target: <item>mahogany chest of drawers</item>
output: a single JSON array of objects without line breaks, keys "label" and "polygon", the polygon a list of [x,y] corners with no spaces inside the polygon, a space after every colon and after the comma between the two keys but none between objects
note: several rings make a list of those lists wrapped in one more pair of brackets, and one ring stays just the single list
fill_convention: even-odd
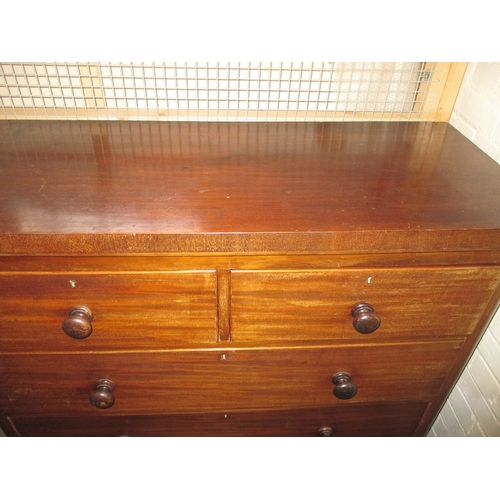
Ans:
[{"label": "mahogany chest of drawers", "polygon": [[90,121],[6,121],[0,123],[0,420],[6,435],[39,436],[424,436],[497,308],[500,296],[500,167],[447,123],[229,123]]}]

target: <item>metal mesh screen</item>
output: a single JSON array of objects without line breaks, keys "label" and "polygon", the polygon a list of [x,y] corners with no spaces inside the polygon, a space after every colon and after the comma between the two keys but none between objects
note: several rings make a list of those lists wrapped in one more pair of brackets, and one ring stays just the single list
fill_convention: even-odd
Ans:
[{"label": "metal mesh screen", "polygon": [[337,62],[303,63],[0,63],[0,118],[31,119],[131,119],[218,121],[305,121],[360,120],[427,120],[436,92],[436,84],[440,67],[439,63],[360,63]]}]

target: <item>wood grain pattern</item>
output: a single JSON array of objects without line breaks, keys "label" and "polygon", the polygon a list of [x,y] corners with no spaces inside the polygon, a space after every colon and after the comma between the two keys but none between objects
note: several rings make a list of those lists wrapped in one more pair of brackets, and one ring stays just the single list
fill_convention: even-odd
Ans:
[{"label": "wood grain pattern", "polygon": [[[216,274],[212,271],[137,273],[12,273],[0,274],[0,313],[5,334],[0,334],[0,352],[34,350],[39,351],[104,350],[164,348],[183,345],[216,344],[217,336]],[[84,339],[76,340],[69,337],[62,331],[62,323],[71,307],[85,304],[94,314],[92,335]]]},{"label": "wood grain pattern", "polygon": [[408,436],[412,434],[425,408],[425,404],[419,403],[356,405],[338,407],[312,408],[289,410],[273,410],[246,412],[225,412],[200,414],[119,416],[88,415],[84,417],[50,416],[45,417],[24,415],[4,419],[0,421],[8,435],[37,436],[89,436],[188,436],[260,436],[315,437],[322,426],[329,425],[333,431],[333,436],[346,437],[389,437]]},{"label": "wood grain pattern", "polygon": [[231,290],[230,277],[230,272],[226,270],[217,270],[217,298],[218,320],[218,341],[231,341],[231,322],[230,299]]},{"label": "wood grain pattern", "polygon": [[[497,164],[445,123],[336,123],[22,122],[0,122],[0,420],[11,435],[243,435],[315,435],[321,427],[331,427],[331,435],[424,435],[500,302],[500,199],[497,195],[500,173]],[[369,302],[381,320],[380,328],[368,335],[353,330],[351,308],[357,302]],[[340,372],[349,383],[352,399],[336,399],[332,377]],[[104,393],[94,395],[114,404],[103,411],[88,401],[99,380],[110,380]],[[76,305],[86,317],[65,323],[70,334],[92,334],[78,341],[62,331],[62,323]]]},{"label": "wood grain pattern", "polygon": [[[5,412],[66,413],[92,414],[96,411],[105,411],[110,414],[134,414],[173,413],[254,409],[293,408],[360,403],[415,401],[428,402],[435,396],[459,355],[464,339],[445,341],[354,346],[224,350],[134,353],[118,354],[102,353],[55,355],[0,355],[0,403]],[[98,379],[110,379],[115,385],[115,404],[107,410],[98,410],[89,404],[89,397]],[[342,401],[333,396],[332,376],[340,371],[349,373],[358,388],[357,396],[349,401]]]},{"label": "wood grain pattern", "polygon": [[408,251],[404,252],[350,253],[335,252],[329,253],[306,252],[302,253],[291,252],[271,253],[204,253],[184,254],[180,253],[143,255],[85,255],[73,256],[69,255],[51,256],[0,256],[0,273],[22,272],[31,273],[68,273],[69,268],[73,272],[98,272],[102,273],[127,272],[134,273],[143,272],[190,271],[209,269],[230,271],[235,270],[278,270],[282,271],[324,269],[341,269],[434,266],[464,266],[469,267],[500,266],[500,250],[484,250],[479,251],[435,252],[420,252]]},{"label": "wood grain pattern", "polygon": [[[471,334],[500,279],[500,269],[495,267],[483,268],[418,268],[279,271],[232,271],[231,283],[232,338],[236,342],[258,343],[288,340],[298,342],[305,338],[312,340],[346,339],[381,340],[391,338],[406,338],[430,336],[465,336]],[[351,309],[355,304],[362,301],[370,302],[381,319],[381,326],[373,333],[362,335],[353,329]]]},{"label": "wood grain pattern", "polygon": [[500,248],[500,202],[496,188],[500,181],[498,165],[446,123],[240,123],[68,122],[0,122],[0,252],[14,254],[212,252],[264,251],[268,252],[341,251],[348,252]]}]

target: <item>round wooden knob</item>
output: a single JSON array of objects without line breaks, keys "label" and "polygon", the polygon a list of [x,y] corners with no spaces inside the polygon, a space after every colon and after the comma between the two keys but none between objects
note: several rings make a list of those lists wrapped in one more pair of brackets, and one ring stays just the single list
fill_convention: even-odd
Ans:
[{"label": "round wooden knob", "polygon": [[333,430],[331,427],[325,426],[323,427],[321,427],[317,432],[318,436],[323,437],[331,437],[333,434]]},{"label": "round wooden knob", "polygon": [[90,395],[89,399],[92,405],[99,409],[105,409],[109,408],[114,405],[115,399],[113,392],[115,388],[114,383],[110,380],[106,379],[102,379],[97,381],[95,385],[95,389]]},{"label": "round wooden knob", "polygon": [[364,334],[372,333],[378,329],[381,323],[380,317],[374,312],[374,307],[370,304],[366,302],[362,302],[355,304],[352,308],[351,313],[354,318],[353,323],[354,329],[358,332]]},{"label": "round wooden knob", "polygon": [[80,305],[74,307],[69,310],[67,318],[63,321],[62,326],[63,331],[69,336],[75,339],[83,339],[89,336],[92,332],[92,327],[93,313],[88,307]]},{"label": "round wooden knob", "polygon": [[348,373],[344,372],[339,372],[333,376],[332,381],[335,386],[333,390],[333,394],[339,399],[346,400],[354,397],[357,392],[357,388],[355,384],[351,382],[351,377]]}]

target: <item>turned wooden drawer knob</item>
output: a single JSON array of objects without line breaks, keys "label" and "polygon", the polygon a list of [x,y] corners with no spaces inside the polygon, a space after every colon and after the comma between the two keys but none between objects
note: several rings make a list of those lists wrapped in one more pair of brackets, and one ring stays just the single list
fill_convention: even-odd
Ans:
[{"label": "turned wooden drawer knob", "polygon": [[63,321],[62,326],[63,331],[69,336],[75,339],[83,339],[89,336],[92,332],[92,327],[93,313],[88,307],[79,305],[74,307],[69,310],[67,318]]},{"label": "turned wooden drawer knob", "polygon": [[378,329],[381,323],[380,317],[374,312],[374,307],[370,304],[366,302],[359,302],[352,307],[351,313],[354,318],[353,323],[354,329],[358,332],[364,334],[372,333]]},{"label": "turned wooden drawer knob", "polygon": [[318,436],[323,437],[331,437],[333,434],[333,430],[331,427],[325,426],[323,427],[321,427],[317,432]]},{"label": "turned wooden drawer knob", "polygon": [[105,379],[101,379],[96,382],[95,386],[95,390],[91,393],[89,399],[92,405],[100,409],[105,409],[109,408],[114,405],[115,399],[113,392],[115,388],[114,384],[111,380]]},{"label": "turned wooden drawer knob", "polygon": [[334,395],[339,399],[346,400],[354,397],[357,392],[357,388],[355,384],[351,382],[351,377],[348,373],[344,372],[339,372],[333,376],[332,381],[335,386],[333,390]]}]

